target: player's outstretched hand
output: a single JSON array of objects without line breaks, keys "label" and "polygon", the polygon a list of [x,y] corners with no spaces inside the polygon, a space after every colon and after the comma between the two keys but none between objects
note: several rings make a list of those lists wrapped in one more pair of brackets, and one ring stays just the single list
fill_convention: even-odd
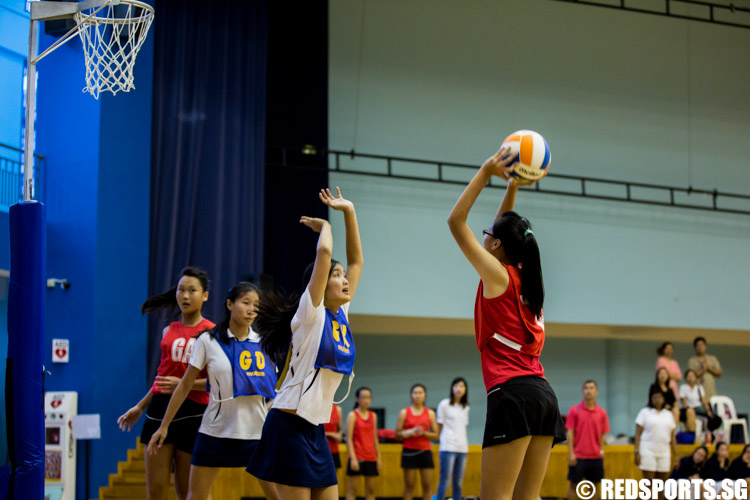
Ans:
[{"label": "player's outstretched hand", "polygon": [[309,227],[314,231],[319,233],[327,225],[329,225],[328,221],[318,218],[313,218],[305,216],[300,217],[300,223],[301,223]]},{"label": "player's outstretched hand", "polygon": [[319,194],[320,199],[324,203],[335,210],[342,211],[346,210],[353,207],[353,203],[348,200],[343,198],[339,187],[336,187],[337,196],[335,198],[331,193],[330,189],[322,189]]}]

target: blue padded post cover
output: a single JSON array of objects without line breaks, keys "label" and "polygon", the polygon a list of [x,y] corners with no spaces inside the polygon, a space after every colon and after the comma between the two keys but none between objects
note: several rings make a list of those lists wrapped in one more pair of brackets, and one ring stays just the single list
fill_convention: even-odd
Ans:
[{"label": "blue padded post cover", "polygon": [[43,391],[43,353],[46,274],[46,221],[44,204],[36,202],[22,202],[10,207],[10,253],[11,260],[8,297],[8,378],[6,382],[6,408],[8,427],[8,444],[12,470],[10,489],[13,500],[35,500],[44,498],[44,467],[45,461]]}]

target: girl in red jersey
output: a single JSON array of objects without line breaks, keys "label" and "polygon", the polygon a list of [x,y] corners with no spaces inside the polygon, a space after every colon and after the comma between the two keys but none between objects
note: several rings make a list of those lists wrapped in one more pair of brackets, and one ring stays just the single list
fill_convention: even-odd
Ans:
[{"label": "girl in red jersey", "polygon": [[382,468],[382,463],[377,435],[377,415],[369,410],[372,399],[372,390],[366,387],[359,387],[355,393],[356,403],[355,409],[348,414],[347,421],[347,433],[348,441],[347,446],[349,457],[347,470],[348,484],[346,500],[356,500],[357,476],[364,476],[366,500],[375,500],[375,480]]},{"label": "girl in red jersey", "polygon": [[430,440],[437,440],[439,436],[435,412],[425,406],[426,392],[425,386],[421,384],[414,384],[410,390],[412,405],[402,410],[399,414],[396,429],[396,438],[403,441],[401,465],[404,471],[404,500],[412,500],[416,479],[416,474],[418,470],[421,476],[422,494],[423,500],[428,500],[432,498],[431,485],[434,466]]},{"label": "girl in red jersey", "polygon": [[[461,250],[480,276],[474,311],[476,342],[481,355],[482,370],[487,392],[487,414],[483,443],[480,496],[484,499],[537,499],[547,467],[552,445],[565,439],[565,431],[554,392],[545,378],[539,358],[545,338],[542,309],[544,298],[544,290],[538,245],[529,221],[512,211],[519,185],[510,176],[517,163],[517,156],[512,156],[508,148],[503,148],[485,162],[460,196],[448,219],[450,229]],[[484,233],[483,243],[479,243],[467,224],[468,214],[480,193],[494,174],[509,182],[504,197],[494,222]]]},{"label": "girl in red jersey", "polygon": [[[153,386],[142,400],[118,419],[118,424],[123,431],[129,431],[145,409],[146,418],[140,439],[141,443],[147,444],[163,418],[171,396],[188,367],[190,356],[198,334],[214,327],[214,323],[202,317],[201,312],[203,305],[208,298],[208,280],[206,272],[194,267],[186,267],[181,273],[176,287],[146,300],[142,306],[143,315],[163,309],[179,307],[182,319],[164,328],[161,343],[161,360]],[[162,500],[167,498],[170,475],[173,469],[175,474],[175,490],[179,499],[187,499],[191,456],[203,414],[209,402],[209,397],[206,391],[206,380],[204,372],[194,383],[186,401],[181,406],[170,428],[170,438],[156,455],[145,454],[147,500]]]},{"label": "girl in red jersey", "polygon": [[342,421],[342,410],[340,406],[336,404],[333,404],[330,420],[327,424],[324,424],[325,435],[332,455],[336,470],[341,468],[341,463],[339,449],[339,444],[342,440],[343,436]]}]

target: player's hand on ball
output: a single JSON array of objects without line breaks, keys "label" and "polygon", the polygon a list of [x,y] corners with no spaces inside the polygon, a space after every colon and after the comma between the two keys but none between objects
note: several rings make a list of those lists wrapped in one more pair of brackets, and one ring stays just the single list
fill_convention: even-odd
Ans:
[{"label": "player's hand on ball", "polygon": [[326,220],[318,218],[313,218],[305,216],[302,216],[299,222],[311,228],[314,231],[319,233],[325,226],[329,224]]},{"label": "player's hand on ball", "polygon": [[509,181],[512,179],[511,175],[518,162],[518,154],[512,154],[510,148],[506,147],[502,147],[501,149],[485,161],[482,168],[487,169],[491,174],[502,178]]}]

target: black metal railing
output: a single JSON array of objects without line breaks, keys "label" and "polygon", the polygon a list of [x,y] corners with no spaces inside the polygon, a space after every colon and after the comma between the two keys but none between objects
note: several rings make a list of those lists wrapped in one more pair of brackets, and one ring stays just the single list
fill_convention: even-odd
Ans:
[{"label": "black metal railing", "polygon": [[[0,143],[0,210],[7,211],[10,206],[22,200],[23,200],[23,164],[24,156],[23,149]],[[44,161],[44,155],[35,154],[34,171],[33,175],[34,183],[34,199],[40,201],[44,201],[43,190],[45,185],[41,181],[42,168]]]},{"label": "black metal railing", "polygon": [[[750,215],[750,195],[703,189],[569,175],[550,172],[544,179],[535,184],[529,191],[538,193],[679,208],[694,209],[733,214]],[[478,165],[360,153],[353,151],[330,150],[326,151],[312,151],[301,148],[268,148],[267,153],[267,164],[284,167],[303,168],[319,168],[321,156],[328,156],[328,168],[330,172],[405,180],[435,182],[462,185],[467,184],[477,170]],[[506,185],[500,178],[492,178],[490,187],[504,189]]]},{"label": "black metal railing", "polygon": [[552,0],[554,1],[614,9],[638,13],[655,15],[741,28],[750,29],[750,8],[735,5],[730,1],[726,5],[704,0],[652,0],[647,3],[622,0],[616,3],[599,0]]}]

